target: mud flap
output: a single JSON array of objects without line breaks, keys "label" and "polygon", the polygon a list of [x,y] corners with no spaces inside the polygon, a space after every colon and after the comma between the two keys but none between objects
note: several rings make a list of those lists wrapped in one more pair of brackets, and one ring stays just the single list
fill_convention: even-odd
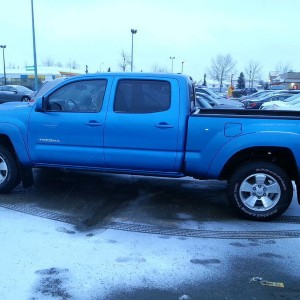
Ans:
[{"label": "mud flap", "polygon": [[31,187],[34,183],[32,168],[30,167],[21,167],[20,172],[21,170],[21,177],[23,188],[27,188]]},{"label": "mud flap", "polygon": [[297,199],[300,206],[300,181],[298,177],[296,181],[295,179],[296,188],[297,192]]}]

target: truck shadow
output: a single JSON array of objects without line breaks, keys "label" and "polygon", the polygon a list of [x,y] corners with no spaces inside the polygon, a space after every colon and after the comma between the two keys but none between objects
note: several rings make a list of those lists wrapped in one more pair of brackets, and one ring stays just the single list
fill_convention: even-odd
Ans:
[{"label": "truck shadow", "polygon": [[226,183],[215,181],[201,181],[190,178],[175,179],[139,176],[91,173],[60,170],[37,169],[34,173],[35,184],[32,188],[25,190],[20,186],[10,194],[4,195],[2,202],[20,203],[32,205],[48,210],[53,210],[76,217],[82,221],[86,226],[93,226],[103,221],[124,220],[128,222],[141,222],[148,224],[172,225],[180,221],[192,221],[199,222],[238,219],[227,202],[226,193]]}]

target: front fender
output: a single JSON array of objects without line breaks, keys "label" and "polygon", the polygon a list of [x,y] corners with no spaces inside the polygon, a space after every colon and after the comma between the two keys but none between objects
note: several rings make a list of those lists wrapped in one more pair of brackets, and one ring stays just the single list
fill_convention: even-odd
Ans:
[{"label": "front fender", "polygon": [[[32,165],[30,160],[27,146],[25,141],[18,127],[13,124],[10,123],[0,122],[0,137],[2,136],[6,136],[11,142],[15,151],[17,157],[21,165],[26,166],[30,166]],[[1,143],[1,138],[0,140],[0,145]]]}]

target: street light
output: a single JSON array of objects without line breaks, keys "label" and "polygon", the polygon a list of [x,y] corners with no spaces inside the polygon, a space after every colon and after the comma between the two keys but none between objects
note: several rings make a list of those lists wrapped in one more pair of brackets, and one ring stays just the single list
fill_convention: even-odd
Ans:
[{"label": "street light", "polygon": [[131,73],[133,70],[133,35],[137,33],[137,30],[135,29],[131,29],[132,36],[132,40],[131,55]]},{"label": "street light", "polygon": [[102,73],[102,65],[104,65],[103,61],[101,64],[100,62],[100,73]]},{"label": "street light", "polygon": [[249,82],[249,88],[250,90],[251,77],[252,71],[250,69]]},{"label": "street light", "polygon": [[181,73],[183,73],[183,64],[186,62],[182,61]]},{"label": "street light", "polygon": [[32,22],[32,27],[33,45],[33,49],[34,61],[34,65],[35,83],[35,89],[37,92],[38,88],[38,83],[37,66],[36,52],[35,35],[34,17],[34,15],[33,0],[31,0],[31,4]]},{"label": "street light", "polygon": [[174,57],[170,57],[171,61],[172,61],[171,64],[171,73],[173,73],[173,60],[176,58]]},{"label": "street light", "polygon": [[4,83],[6,86],[6,76],[5,61],[5,56],[4,51],[6,47],[6,45],[0,45],[0,48],[4,49],[3,50],[3,61],[4,75]]}]

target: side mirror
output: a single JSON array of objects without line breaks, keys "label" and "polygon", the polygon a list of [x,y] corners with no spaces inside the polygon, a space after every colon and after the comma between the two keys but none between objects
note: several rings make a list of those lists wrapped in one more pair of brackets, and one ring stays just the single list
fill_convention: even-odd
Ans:
[{"label": "side mirror", "polygon": [[40,112],[45,112],[45,108],[44,101],[45,103],[44,97],[40,97],[36,100],[36,104],[35,111]]}]

